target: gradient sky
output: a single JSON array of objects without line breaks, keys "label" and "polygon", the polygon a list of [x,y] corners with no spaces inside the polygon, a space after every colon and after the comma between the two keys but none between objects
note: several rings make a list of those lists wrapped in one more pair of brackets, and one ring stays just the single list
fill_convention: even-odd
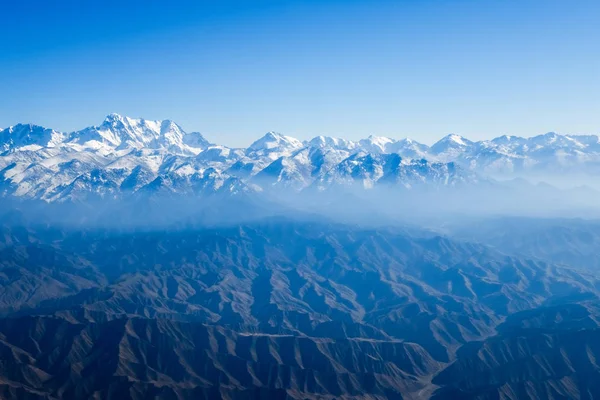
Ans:
[{"label": "gradient sky", "polygon": [[506,134],[530,136],[551,131],[562,133],[600,133],[600,2],[596,0],[424,0],[214,1],[90,0],[0,0],[1,23],[0,46],[0,128],[27,121],[67,132],[100,123],[111,112],[150,119],[172,119],[188,131],[201,131],[210,141],[243,147],[271,129],[303,139],[321,134],[356,139],[370,134],[413,138],[428,144],[451,132],[476,140]]}]

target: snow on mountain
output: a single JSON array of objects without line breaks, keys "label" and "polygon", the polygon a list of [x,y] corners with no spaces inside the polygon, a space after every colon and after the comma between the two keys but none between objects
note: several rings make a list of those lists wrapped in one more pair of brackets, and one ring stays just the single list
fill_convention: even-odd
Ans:
[{"label": "snow on mountain", "polygon": [[328,147],[314,147],[310,146],[298,150],[289,156],[283,156],[274,161],[262,170],[254,177],[253,181],[262,186],[267,187],[289,187],[297,189],[301,189],[307,187],[316,179],[320,178],[332,168],[348,157],[350,153],[345,150],[340,150]]},{"label": "snow on mountain", "polygon": [[514,136],[505,135],[498,137],[491,140],[489,144],[497,146],[502,146],[507,149],[514,149],[518,147],[521,147],[527,143],[527,139]]},{"label": "snow on mountain", "polygon": [[351,151],[355,150],[359,145],[355,142],[339,138],[335,138],[323,136],[317,136],[309,141],[307,145],[309,147],[340,150]]},{"label": "snow on mountain", "polygon": [[460,156],[463,162],[467,161],[472,169],[491,173],[496,172],[504,174],[514,172],[524,173],[531,172],[545,174],[556,174],[578,172],[586,174],[595,173],[600,165],[600,148],[597,136],[579,136],[561,135],[551,132],[546,134],[527,138],[523,138],[511,136],[502,136],[489,141],[478,142],[470,152],[466,152]]},{"label": "snow on mountain", "polygon": [[231,177],[213,168],[196,171],[188,175],[184,174],[170,173],[156,177],[156,178],[136,191],[136,194],[146,197],[170,195],[172,196],[187,195],[206,195],[222,193],[233,194],[241,193],[250,190],[248,186],[243,182],[236,178]]},{"label": "snow on mountain", "polygon": [[320,179],[318,186],[321,188],[329,186],[333,184],[340,185],[352,185],[358,182],[365,188],[372,188],[375,182],[383,176],[383,164],[380,155],[375,155],[363,152],[359,152],[352,155],[344,160]]},{"label": "snow on mountain", "polygon": [[261,162],[260,164],[249,159],[243,159],[236,162],[227,168],[225,172],[231,176],[241,179],[247,179],[253,176],[259,172],[264,168],[264,163]]},{"label": "snow on mountain", "polygon": [[395,153],[399,154],[402,158],[409,159],[424,159],[431,158],[429,154],[429,148],[428,146],[415,141],[411,139],[406,138],[394,142],[387,145],[386,149],[387,149],[389,153]]},{"label": "snow on mountain", "polygon": [[334,185],[354,186],[358,184],[365,189],[369,189],[379,185],[392,185],[407,189],[427,185],[435,187],[454,186],[460,183],[477,183],[477,179],[474,174],[464,171],[453,163],[431,163],[425,160],[405,160],[399,155],[395,153],[381,154],[357,153],[344,160],[320,179],[316,186],[322,189]]},{"label": "snow on mountain", "polygon": [[120,191],[119,188],[119,182],[124,178],[123,171],[99,169],[94,169],[80,175],[67,185],[61,185],[55,188],[54,191],[45,196],[45,199],[51,201],[63,201],[67,200],[76,201],[85,201],[92,198],[117,198]]},{"label": "snow on mountain", "polygon": [[203,163],[228,164],[232,164],[240,159],[244,156],[244,151],[241,149],[234,149],[223,146],[211,145],[197,155],[195,158],[198,162]]},{"label": "snow on mountain", "polygon": [[290,157],[280,157],[263,169],[253,177],[252,182],[257,184],[262,187],[269,188],[276,186],[280,187],[301,189],[307,185],[307,181],[310,176],[310,165],[305,163],[298,162],[298,160]]},{"label": "snow on mountain", "polygon": [[109,114],[101,125],[87,128],[81,131],[74,132],[69,135],[68,142],[88,148],[100,150],[110,150],[114,151],[136,149],[147,149],[164,150],[174,153],[191,155],[197,154],[210,144],[198,133],[187,134],[180,126],[169,120],[155,121],[125,117],[115,114]]},{"label": "snow on mountain", "polygon": [[297,139],[274,132],[269,132],[261,138],[251,144],[246,151],[246,155],[253,157],[265,157],[271,160],[275,160],[282,156],[291,154],[295,150],[297,150],[303,147],[302,142]]},{"label": "snow on mountain", "polygon": [[394,140],[386,137],[381,137],[370,135],[368,138],[360,140],[359,143],[361,150],[370,153],[374,153],[379,154],[384,153],[388,153],[387,147],[395,142]]},{"label": "snow on mountain", "polygon": [[131,171],[121,183],[120,188],[121,192],[131,193],[135,192],[141,188],[147,185],[155,179],[156,175],[152,171],[147,169],[140,165],[138,165]]},{"label": "snow on mountain", "polygon": [[30,124],[19,124],[0,131],[0,153],[11,150],[27,150],[34,151],[46,147],[53,147],[60,143],[64,140],[65,135],[59,132],[39,126]]},{"label": "snow on mountain", "polygon": [[385,137],[370,136],[357,142],[343,139],[318,136],[306,142],[271,131],[243,150],[209,143],[199,132],[187,133],[175,122],[137,119],[111,114],[100,125],[67,134],[33,125],[21,124],[0,131],[0,192],[4,195],[13,195],[50,201],[83,200],[89,197],[112,198],[140,193],[202,194],[221,191],[232,193],[282,188],[299,191],[309,188],[324,188],[341,184],[369,188],[386,183],[408,189],[421,185],[452,186],[461,183],[478,183],[480,179],[477,174],[513,177],[531,173],[582,173],[593,175],[600,172],[600,139],[595,135],[579,136],[550,133],[529,138],[503,136],[490,140],[473,142],[458,135],[448,135],[430,147],[410,139],[397,140]]},{"label": "snow on mountain", "polygon": [[429,150],[433,155],[437,156],[442,159],[450,160],[464,153],[469,151],[472,147],[474,143],[467,139],[455,134],[451,134],[446,136],[431,146]]},{"label": "snow on mountain", "polygon": [[343,139],[320,136],[311,139],[306,145],[310,147],[316,147],[328,149],[343,150],[350,154],[362,151],[375,154],[398,153],[404,158],[415,158],[417,159],[429,157],[428,151],[429,147],[423,144],[417,142],[411,139],[404,139],[396,140],[391,138],[371,135],[368,138],[355,142]]},{"label": "snow on mountain", "polygon": [[205,149],[212,145],[208,140],[206,140],[200,132],[192,132],[183,134],[182,140],[183,144],[195,149]]}]

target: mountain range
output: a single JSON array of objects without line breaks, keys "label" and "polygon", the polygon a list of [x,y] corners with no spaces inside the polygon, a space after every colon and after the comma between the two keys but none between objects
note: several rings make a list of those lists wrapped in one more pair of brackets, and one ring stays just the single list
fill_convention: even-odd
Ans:
[{"label": "mountain range", "polygon": [[68,133],[61,132],[30,124],[20,124],[0,131],[0,193],[5,196],[13,196],[50,202],[84,201],[90,198],[122,198],[137,193],[197,194],[216,193],[264,192],[283,189],[295,191],[314,190],[320,191],[336,187],[370,188],[391,185],[400,189],[455,187],[480,184],[499,177],[564,175],[574,174],[592,177],[600,171],[600,141],[598,136],[574,136],[551,133],[530,138],[503,136],[491,140],[474,142],[457,135],[448,135],[429,147],[408,138],[399,140],[373,136],[357,141],[320,136],[304,142],[272,131],[245,148],[233,148],[211,143],[198,132],[187,133],[175,122],[137,119],[111,114],[99,125]]},{"label": "mountain range", "polygon": [[589,271],[504,253],[484,245],[396,227],[373,229],[330,223],[275,218],[229,226],[127,232],[91,228],[65,229],[40,221],[26,222],[19,213],[0,214],[0,397],[7,398],[50,399],[71,398],[158,399],[499,399],[596,398],[600,391],[598,386],[600,347],[598,341],[600,310],[600,278]]},{"label": "mountain range", "polygon": [[477,143],[452,134],[429,146],[411,140],[376,137],[355,141],[320,136],[304,142],[272,131],[243,149],[212,144],[199,133],[187,133],[172,121],[150,121],[111,114],[99,125],[68,134],[32,125],[16,125],[0,133],[0,398],[15,399],[361,399],[591,399],[600,397],[600,278],[598,192],[586,187],[565,190],[515,177],[583,175],[593,180],[600,154],[597,137],[548,134],[527,139],[507,136]]}]

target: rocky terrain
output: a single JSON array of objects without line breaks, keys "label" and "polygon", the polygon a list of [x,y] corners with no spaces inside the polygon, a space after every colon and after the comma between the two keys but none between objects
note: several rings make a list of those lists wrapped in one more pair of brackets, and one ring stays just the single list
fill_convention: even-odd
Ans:
[{"label": "rocky terrain", "polygon": [[141,231],[57,228],[44,224],[24,226],[16,215],[4,216],[0,244],[0,392],[4,398],[316,398],[593,398],[597,394],[598,356],[598,293],[600,281],[594,274],[534,259],[507,255],[485,246],[398,228],[370,229],[332,223],[270,218],[247,224],[217,227]]},{"label": "rocky terrain", "polygon": [[522,179],[502,181],[497,176],[595,176],[600,160],[598,137],[549,134],[530,138],[502,137],[477,143],[452,134],[429,147],[411,140],[375,137],[354,141],[319,136],[306,142],[272,132],[242,150],[211,143],[199,133],[187,133],[172,121],[152,121],[110,114],[101,125],[68,134],[32,125],[17,125],[0,132],[0,397],[20,399],[457,399],[562,399],[599,397],[600,299],[598,192],[589,186],[566,189]]}]

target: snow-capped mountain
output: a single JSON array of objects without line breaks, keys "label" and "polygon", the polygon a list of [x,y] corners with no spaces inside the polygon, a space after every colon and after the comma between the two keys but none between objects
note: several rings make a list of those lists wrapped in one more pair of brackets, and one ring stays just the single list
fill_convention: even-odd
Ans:
[{"label": "snow-capped mountain", "polygon": [[187,133],[171,120],[155,121],[125,117],[117,114],[109,114],[100,125],[86,128],[80,131],[68,133],[63,133],[30,124],[20,124],[0,131],[0,145],[3,151],[24,151],[58,147],[74,151],[91,150],[104,155],[116,153],[123,154],[135,149],[164,150],[174,154],[194,155],[211,145],[199,132]]},{"label": "snow-capped mountain", "polygon": [[426,159],[430,158],[429,153],[428,155],[429,147],[425,145],[408,138],[405,139],[397,140],[387,146],[386,150],[390,153],[396,153],[400,155],[404,158],[411,159]]},{"label": "snow-capped mountain", "polygon": [[384,153],[388,153],[388,147],[395,142],[393,139],[385,137],[379,137],[371,135],[368,138],[360,140],[359,143],[360,148],[365,152],[379,154]]},{"label": "snow-capped mountain", "polygon": [[37,150],[46,147],[54,147],[64,140],[65,135],[53,130],[30,124],[20,124],[0,131],[0,152],[18,148],[24,150]]},{"label": "snow-capped mountain", "polygon": [[317,148],[330,149],[350,151],[355,150],[359,146],[358,143],[348,140],[339,138],[335,138],[323,136],[318,136],[308,141],[308,147]]},{"label": "snow-capped mountain", "polygon": [[175,154],[196,155],[211,144],[198,133],[187,134],[176,124],[171,120],[155,121],[125,117],[115,114],[109,114],[101,125],[87,128],[83,130],[69,134],[67,143],[73,145],[77,144],[87,148],[102,150],[106,152],[125,151],[137,149],[165,150]]},{"label": "snow-capped mountain", "polygon": [[247,156],[253,158],[264,158],[272,160],[275,160],[282,156],[290,155],[295,150],[297,150],[303,147],[302,142],[292,137],[287,136],[274,132],[268,132],[266,135],[254,142],[247,148],[246,153]]},{"label": "snow-capped mountain", "polygon": [[360,152],[345,159],[332,169],[316,182],[317,186],[322,189],[335,185],[353,186],[357,185],[368,190],[379,184],[386,184],[408,189],[426,185],[435,186],[455,186],[465,183],[478,183],[478,176],[458,167],[453,163],[441,163],[437,162],[431,163],[426,160],[405,160],[398,153],[375,154]]},{"label": "snow-capped mountain", "polygon": [[99,125],[68,133],[28,124],[20,124],[0,131],[0,190],[2,194],[53,201],[84,200],[90,196],[116,198],[132,195],[147,195],[152,193],[189,194],[221,192],[234,193],[246,191],[324,189],[338,185],[351,185],[367,189],[379,185],[391,185],[404,189],[426,186],[441,187],[479,183],[488,175],[534,172],[579,172],[593,174],[600,171],[600,141],[597,136],[567,136],[550,133],[529,138],[503,136],[491,140],[474,142],[457,135],[448,135],[430,147],[413,140],[371,136],[358,141],[319,136],[305,142],[274,132],[269,132],[246,148],[238,149],[211,143],[198,132],[188,133],[173,121],[154,121],[111,114]]},{"label": "snow-capped mountain", "polygon": [[448,158],[452,159],[464,167],[486,174],[510,176],[510,174],[539,174],[547,176],[557,174],[579,174],[592,176],[600,170],[600,149],[598,136],[590,136],[560,135],[553,132],[528,138],[524,138],[512,136],[502,136],[489,141],[472,142],[463,140],[464,146],[454,146],[454,154]]},{"label": "snow-capped mountain", "polygon": [[455,134],[449,134],[430,147],[429,152],[441,159],[453,160],[465,153],[470,152],[474,144],[474,143],[467,139]]}]

